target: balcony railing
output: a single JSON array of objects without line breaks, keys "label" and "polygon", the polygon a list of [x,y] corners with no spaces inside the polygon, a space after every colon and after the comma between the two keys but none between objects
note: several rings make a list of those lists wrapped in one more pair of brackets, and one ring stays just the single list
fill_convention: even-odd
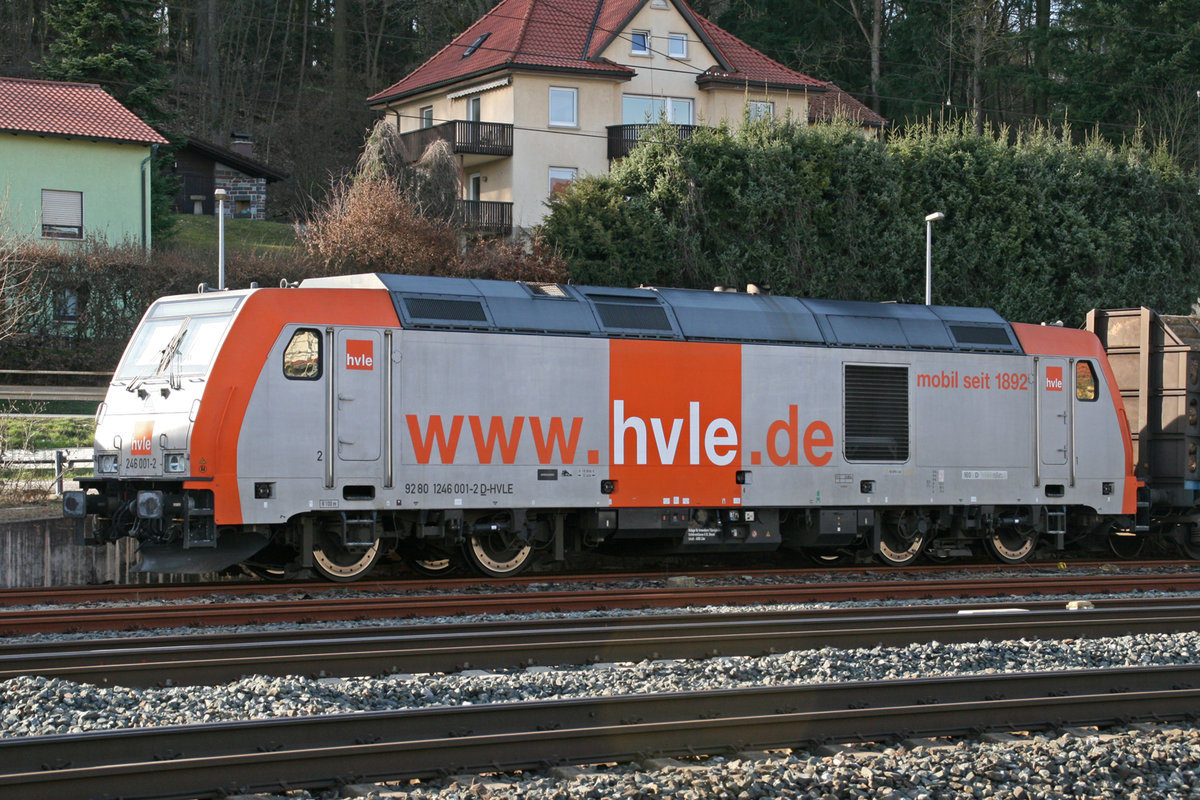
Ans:
[{"label": "balcony railing", "polygon": [[459,210],[464,226],[485,232],[500,234],[506,236],[512,234],[512,224],[513,202],[459,200]]},{"label": "balcony railing", "polygon": [[[608,126],[608,156],[609,160],[626,157],[639,142],[645,132],[657,128],[658,124],[625,124],[621,125]],[[689,140],[699,126],[687,125],[670,125],[680,141]]]},{"label": "balcony railing", "polygon": [[431,142],[442,140],[449,142],[455,154],[474,154],[504,157],[513,155],[513,124],[456,120],[405,133],[401,136],[409,161],[417,161]]}]

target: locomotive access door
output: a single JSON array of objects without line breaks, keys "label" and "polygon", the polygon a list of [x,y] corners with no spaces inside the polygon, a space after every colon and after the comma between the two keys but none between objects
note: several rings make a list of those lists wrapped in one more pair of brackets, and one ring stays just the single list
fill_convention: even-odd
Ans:
[{"label": "locomotive access door", "polygon": [[1070,385],[1067,358],[1042,357],[1037,359],[1036,386],[1037,397],[1038,453],[1042,478],[1053,483],[1066,477],[1070,445]]},{"label": "locomotive access door", "polygon": [[[373,462],[380,458],[382,435],[384,357],[379,331],[366,329],[341,329],[336,332],[333,398],[334,437],[338,462]],[[349,469],[340,470],[345,477],[363,477],[361,470]]]}]

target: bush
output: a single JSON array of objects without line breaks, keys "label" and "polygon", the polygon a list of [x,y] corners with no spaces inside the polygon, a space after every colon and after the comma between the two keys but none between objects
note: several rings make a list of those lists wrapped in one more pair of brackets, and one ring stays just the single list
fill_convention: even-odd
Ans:
[{"label": "bush", "polygon": [[388,272],[408,274],[437,274],[458,259],[455,235],[449,223],[431,220],[420,216],[407,200],[398,180],[388,177],[340,181],[335,186],[328,203],[318,209],[300,233],[300,239],[323,274],[350,274],[362,272]]},{"label": "bush", "polygon": [[[70,251],[38,243],[22,246],[21,257],[36,263],[42,281],[38,291],[28,302],[30,313],[0,351],[0,369],[112,371],[129,338],[148,306],[160,296],[194,292],[202,281],[216,286],[217,267],[210,256],[196,257],[191,249],[158,250],[149,255],[137,246],[110,247],[94,240]],[[234,252],[227,254],[226,286],[245,287],[255,281],[264,286],[277,286],[282,279],[297,280],[312,272],[303,254],[265,254]],[[79,384],[77,376],[63,376],[60,384]]]}]

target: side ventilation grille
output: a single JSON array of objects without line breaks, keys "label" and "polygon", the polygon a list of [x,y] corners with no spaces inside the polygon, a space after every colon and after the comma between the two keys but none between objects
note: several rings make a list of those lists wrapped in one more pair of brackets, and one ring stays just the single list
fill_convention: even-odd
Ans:
[{"label": "side ventilation grille", "polygon": [[905,462],[909,456],[909,416],[908,367],[898,366],[844,365],[844,452],[847,461]]}]

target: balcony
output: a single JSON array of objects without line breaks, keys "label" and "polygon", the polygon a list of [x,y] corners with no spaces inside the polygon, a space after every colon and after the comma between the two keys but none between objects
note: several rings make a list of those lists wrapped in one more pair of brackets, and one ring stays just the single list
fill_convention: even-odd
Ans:
[{"label": "balcony", "polygon": [[[626,157],[639,142],[645,132],[657,128],[658,124],[625,124],[607,127],[608,139],[608,160]],[[699,126],[687,125],[670,125],[680,141],[689,140]]]},{"label": "balcony", "polygon": [[513,202],[459,200],[459,211],[464,227],[478,230],[487,233],[492,233],[507,236],[512,234],[512,226]]},{"label": "balcony", "polygon": [[455,154],[479,157],[465,160],[466,164],[480,163],[497,158],[513,156],[513,124],[455,120],[401,134],[401,138],[409,161],[418,161],[430,143],[439,140],[447,141]]}]

